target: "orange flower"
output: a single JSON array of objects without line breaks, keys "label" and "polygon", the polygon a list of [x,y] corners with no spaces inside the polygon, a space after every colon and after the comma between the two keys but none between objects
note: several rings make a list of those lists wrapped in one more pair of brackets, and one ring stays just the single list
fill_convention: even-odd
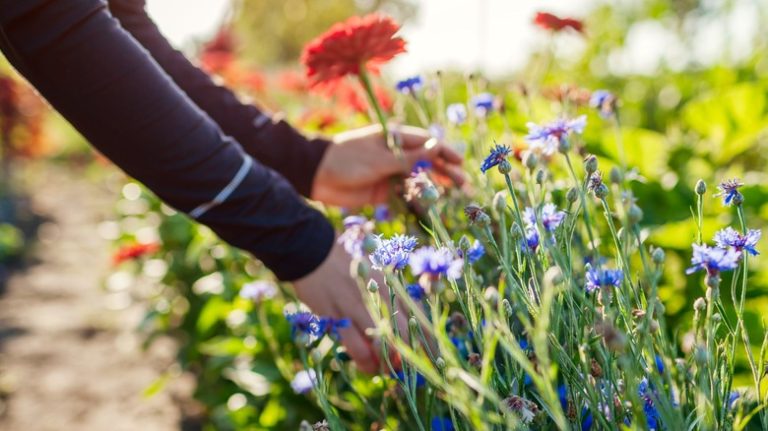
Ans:
[{"label": "orange flower", "polygon": [[155,253],[160,249],[160,245],[156,243],[134,243],[121,247],[113,256],[113,264],[118,265],[124,262],[137,259],[145,255]]},{"label": "orange flower", "polygon": [[583,22],[577,19],[571,18],[561,18],[546,12],[538,12],[534,19],[533,23],[541,28],[555,32],[561,31],[567,28],[571,28],[577,32],[583,33]]},{"label": "orange flower", "polygon": [[285,70],[280,72],[277,78],[278,86],[283,90],[289,92],[304,93],[307,89],[307,83],[305,77],[298,72],[291,70]]},{"label": "orange flower", "polygon": [[359,75],[363,71],[378,72],[380,66],[399,54],[405,52],[405,40],[395,36],[399,29],[398,24],[391,18],[377,14],[372,14],[364,17],[353,17],[342,23],[337,24],[307,45],[302,55],[302,62],[306,68],[311,87],[324,86],[332,86],[347,75]]}]

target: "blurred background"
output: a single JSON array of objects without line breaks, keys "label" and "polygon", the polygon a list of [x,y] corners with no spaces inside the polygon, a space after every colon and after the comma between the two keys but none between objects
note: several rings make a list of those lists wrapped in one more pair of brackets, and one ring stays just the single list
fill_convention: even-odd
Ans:
[{"label": "blurred background", "polygon": [[[463,81],[470,72],[509,104],[507,119],[516,131],[524,131],[526,115],[518,101],[529,89],[567,99],[582,89],[608,88],[619,95],[623,138],[643,186],[637,188],[651,242],[668,250],[667,272],[661,292],[671,326],[679,331],[682,343],[693,300],[702,293],[698,283],[683,276],[694,231],[691,215],[695,181],[703,177],[713,190],[717,180],[734,177],[743,178],[746,211],[753,228],[768,228],[768,56],[768,4],[761,0],[534,0],[148,0],[148,11],[174,45],[236,92],[273,112],[283,112],[304,132],[328,134],[370,122],[354,94],[327,98],[308,94],[298,58],[305,43],[348,16],[381,10],[399,20],[409,51],[395,60],[377,81],[381,99],[397,107],[393,83],[412,74],[444,71],[454,102],[466,97]],[[4,61],[0,59],[0,429],[161,430],[186,429],[297,429],[301,415],[314,410],[307,401],[282,391],[269,355],[245,372],[238,364],[244,353],[260,355],[237,325],[242,305],[232,298],[213,301],[199,292],[222,293],[264,273],[244,256],[222,246],[206,231],[171,212],[96,153]],[[756,260],[750,288],[747,320],[757,342],[768,302],[768,265]],[[532,24],[540,10],[584,21],[584,31],[551,32]],[[611,157],[614,134],[590,127],[585,137],[590,152]],[[705,232],[708,236],[732,219],[715,199],[708,203]]]}]

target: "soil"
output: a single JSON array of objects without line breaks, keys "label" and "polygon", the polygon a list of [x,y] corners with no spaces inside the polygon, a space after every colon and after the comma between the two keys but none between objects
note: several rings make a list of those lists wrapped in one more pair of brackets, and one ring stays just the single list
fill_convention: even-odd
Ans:
[{"label": "soil", "polygon": [[130,289],[110,292],[104,289],[104,282],[111,270],[109,242],[98,235],[99,224],[111,218],[117,192],[108,186],[109,182],[85,180],[81,171],[43,164],[25,170],[33,211],[45,219],[38,229],[38,240],[30,251],[31,262],[11,275],[0,299],[0,430],[15,431],[77,430],[81,431],[162,430],[190,429],[183,417],[181,405],[187,402],[191,388],[187,380],[176,378],[166,389],[151,397],[144,396],[144,391],[164,373],[173,368],[174,345],[168,340],[161,340],[147,350],[142,350],[142,340],[135,330],[143,314],[142,306],[131,299]]}]

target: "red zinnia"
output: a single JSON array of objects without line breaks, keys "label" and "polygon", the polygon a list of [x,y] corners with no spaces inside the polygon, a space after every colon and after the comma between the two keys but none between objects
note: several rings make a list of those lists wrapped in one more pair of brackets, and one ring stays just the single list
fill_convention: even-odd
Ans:
[{"label": "red zinnia", "polygon": [[306,68],[311,87],[322,85],[332,85],[347,75],[360,75],[361,71],[377,72],[380,66],[398,54],[405,52],[405,41],[395,35],[400,28],[393,19],[379,14],[372,14],[364,17],[353,17],[342,23],[338,23],[325,33],[314,40],[306,46],[302,55],[302,62]]},{"label": "red zinnia", "polygon": [[538,12],[533,20],[534,24],[544,29],[557,32],[567,28],[571,28],[577,32],[583,33],[583,22],[577,19],[571,18],[561,18],[550,13],[542,12]]},{"label": "red zinnia", "polygon": [[145,255],[155,253],[160,249],[160,245],[156,243],[135,243],[121,247],[113,256],[113,264],[118,265],[126,261],[137,259]]}]

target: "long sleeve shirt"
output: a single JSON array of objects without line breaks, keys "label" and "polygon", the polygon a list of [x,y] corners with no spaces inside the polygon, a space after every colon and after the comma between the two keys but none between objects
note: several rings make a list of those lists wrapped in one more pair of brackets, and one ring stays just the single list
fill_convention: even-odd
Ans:
[{"label": "long sleeve shirt", "polygon": [[170,47],[143,12],[143,2],[115,1],[111,6],[117,18],[111,14],[104,0],[0,0],[0,49],[19,72],[103,154],[169,204],[206,225],[228,243],[253,253],[282,280],[293,280],[310,273],[326,258],[334,240],[334,231],[322,214],[307,205],[296,190],[309,194],[314,173],[328,143],[307,140],[283,122],[272,122],[254,107],[242,104],[226,88],[215,86],[211,80]]}]

